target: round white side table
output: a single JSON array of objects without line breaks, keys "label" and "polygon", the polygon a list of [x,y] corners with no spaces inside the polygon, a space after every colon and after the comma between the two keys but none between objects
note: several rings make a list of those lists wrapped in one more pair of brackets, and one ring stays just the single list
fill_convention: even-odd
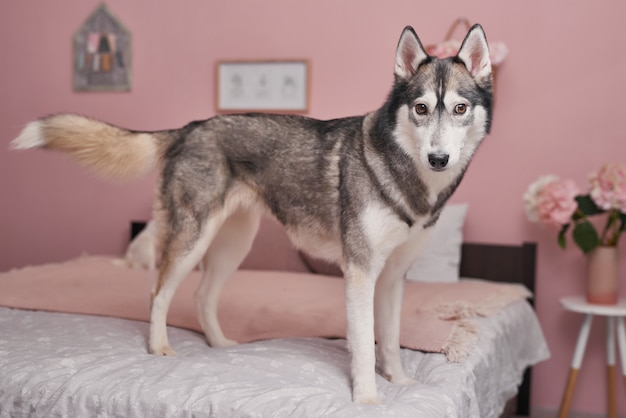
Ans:
[{"label": "round white side table", "polygon": [[617,418],[617,412],[615,378],[615,365],[616,361],[615,348],[616,331],[621,365],[626,386],[626,332],[624,321],[626,314],[626,299],[620,299],[616,305],[599,305],[587,303],[585,297],[581,296],[561,297],[560,302],[564,309],[585,315],[580,329],[566,386],[559,412],[559,418],[567,418],[579,370],[581,366],[594,316],[605,316],[607,321],[606,330],[607,368],[608,390],[608,417]]}]

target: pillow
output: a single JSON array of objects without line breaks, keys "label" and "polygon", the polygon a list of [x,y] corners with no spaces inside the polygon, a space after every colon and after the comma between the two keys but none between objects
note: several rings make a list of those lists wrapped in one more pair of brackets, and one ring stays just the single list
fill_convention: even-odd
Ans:
[{"label": "pillow", "polygon": [[[297,250],[293,247],[282,225],[274,219],[265,215],[261,220],[260,226],[251,249],[239,267],[241,269],[290,271],[297,272],[306,272],[310,270],[298,254]],[[139,234],[135,236],[129,245],[124,259],[117,263],[135,268],[144,268],[150,270],[155,270],[159,263],[157,251],[156,222],[152,219]]]},{"label": "pillow", "polygon": [[444,206],[437,222],[433,227],[431,235],[421,251],[407,272],[406,277],[410,281],[433,282],[449,283],[458,281],[461,255],[461,246],[463,241],[462,230],[468,208],[468,204],[451,204]]},{"label": "pillow", "polygon": [[143,268],[149,270],[155,270],[158,264],[157,247],[157,226],[155,220],[150,220],[142,231],[133,238],[128,247],[125,256],[125,262],[129,267],[136,268]]}]

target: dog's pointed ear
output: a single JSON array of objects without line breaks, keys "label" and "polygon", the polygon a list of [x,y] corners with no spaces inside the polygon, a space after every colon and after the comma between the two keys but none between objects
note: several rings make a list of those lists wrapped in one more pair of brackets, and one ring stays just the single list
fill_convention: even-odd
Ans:
[{"label": "dog's pointed ear", "polygon": [[484,31],[478,23],[471,27],[460,48],[457,56],[464,64],[472,76],[476,80],[482,80],[491,77],[492,71],[489,49]]},{"label": "dog's pointed ear", "polygon": [[398,44],[396,53],[395,72],[396,76],[405,79],[407,79],[414,75],[421,63],[429,57],[412,27],[407,26],[403,31]]}]

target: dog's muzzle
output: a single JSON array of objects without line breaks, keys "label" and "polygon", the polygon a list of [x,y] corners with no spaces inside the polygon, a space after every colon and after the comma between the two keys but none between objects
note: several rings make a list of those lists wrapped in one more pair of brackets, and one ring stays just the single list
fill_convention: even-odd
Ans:
[{"label": "dog's muzzle", "polygon": [[440,171],[444,170],[447,166],[449,159],[449,155],[444,153],[432,153],[428,155],[428,160],[431,167],[434,171]]}]

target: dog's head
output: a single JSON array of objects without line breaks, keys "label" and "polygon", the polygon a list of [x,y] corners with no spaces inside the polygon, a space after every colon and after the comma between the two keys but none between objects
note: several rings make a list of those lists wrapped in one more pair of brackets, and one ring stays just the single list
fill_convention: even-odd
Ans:
[{"label": "dog's head", "polygon": [[411,26],[405,28],[398,43],[395,66],[395,84],[391,95],[396,119],[396,139],[407,152],[417,158],[420,165],[436,172],[445,171],[458,165],[466,165],[482,139],[490,131],[492,95],[492,70],[486,38],[481,25],[474,25],[469,31],[455,57],[440,59],[428,55]]}]

